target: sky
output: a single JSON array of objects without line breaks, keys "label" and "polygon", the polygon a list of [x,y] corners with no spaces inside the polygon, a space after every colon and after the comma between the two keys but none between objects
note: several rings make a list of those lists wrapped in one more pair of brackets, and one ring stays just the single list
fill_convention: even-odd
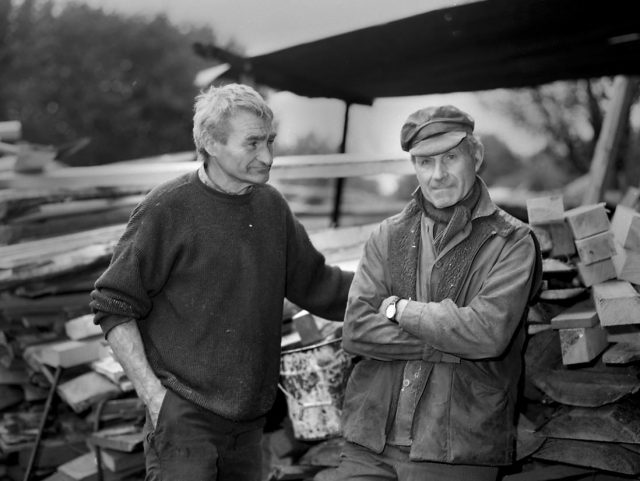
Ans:
[{"label": "sky", "polygon": [[[428,11],[479,0],[193,0],[56,0],[61,4],[72,1],[80,1],[105,10],[138,15],[153,15],[164,13],[174,23],[180,25],[209,25],[212,29],[220,46],[231,40],[242,46],[247,54],[254,55],[368,26],[382,23]],[[481,106],[472,92],[455,94],[377,99],[372,106],[353,105],[349,115],[347,152],[404,155],[399,146],[399,133],[403,122],[414,110],[431,105],[451,103],[468,112],[476,121],[476,130],[478,134],[489,133],[500,136],[514,152],[525,155],[531,154],[541,148],[541,140],[524,131],[515,129],[507,120]],[[300,97],[289,92],[273,92],[268,100],[273,109],[279,124],[278,142],[288,145],[311,132],[332,144],[339,144],[342,134],[345,105],[340,101],[329,99],[312,99]]]}]

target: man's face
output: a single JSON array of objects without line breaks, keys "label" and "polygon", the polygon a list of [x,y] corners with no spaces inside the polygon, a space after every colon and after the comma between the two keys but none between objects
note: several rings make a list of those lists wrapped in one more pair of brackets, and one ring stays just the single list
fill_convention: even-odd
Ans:
[{"label": "man's face", "polygon": [[276,135],[270,121],[245,110],[239,110],[227,120],[227,131],[228,135],[226,143],[218,141],[212,141],[208,149],[211,156],[212,169],[215,174],[215,182],[225,187],[226,190],[237,192],[241,191],[251,185],[266,183],[269,179],[270,169],[273,162],[273,143]]},{"label": "man's face", "polygon": [[444,153],[430,156],[413,156],[412,161],[423,196],[437,208],[444,208],[452,206],[464,198],[471,189],[475,181],[476,174],[483,160],[476,160],[463,143]]}]

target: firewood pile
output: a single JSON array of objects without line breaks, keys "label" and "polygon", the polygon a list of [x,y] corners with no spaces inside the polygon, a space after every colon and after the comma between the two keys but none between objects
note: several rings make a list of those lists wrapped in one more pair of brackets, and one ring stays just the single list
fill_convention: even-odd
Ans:
[{"label": "firewood pile", "polygon": [[[564,209],[562,196],[539,197],[527,201],[528,220],[541,244],[544,260],[544,285],[538,301],[531,309],[528,321],[529,337],[525,357],[525,400],[519,425],[518,456],[525,467],[538,469],[541,474],[556,462],[575,467],[559,476],[544,479],[568,479],[581,474],[586,480],[597,473],[607,473],[607,479],[635,479],[640,473],[640,368],[637,363],[640,357],[640,214],[637,210],[639,191],[631,188],[611,213],[603,203]],[[510,480],[543,479],[528,476],[527,470],[504,478]]]}]

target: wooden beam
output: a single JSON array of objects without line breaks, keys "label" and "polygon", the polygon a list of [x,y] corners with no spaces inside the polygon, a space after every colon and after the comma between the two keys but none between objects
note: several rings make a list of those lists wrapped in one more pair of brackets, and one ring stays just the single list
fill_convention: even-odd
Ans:
[{"label": "wooden beam", "polygon": [[617,76],[614,81],[613,94],[605,118],[603,127],[597,142],[589,174],[590,178],[590,183],[583,199],[583,204],[589,204],[596,203],[602,200],[605,188],[605,181],[609,170],[613,164],[614,160],[617,155],[624,126],[628,119],[628,114],[632,99],[638,85],[638,79],[624,76]]},{"label": "wooden beam", "polygon": [[[0,188],[40,188],[44,189],[61,188],[83,188],[99,186],[154,186],[180,175],[195,170],[201,163],[187,160],[186,162],[163,162],[111,164],[88,167],[67,167],[48,170],[40,174],[31,174],[5,173],[0,176]],[[407,174],[414,172],[408,158],[357,154],[328,154],[326,155],[309,155],[276,157],[271,172],[271,180],[289,179],[359,177],[384,173]]]}]

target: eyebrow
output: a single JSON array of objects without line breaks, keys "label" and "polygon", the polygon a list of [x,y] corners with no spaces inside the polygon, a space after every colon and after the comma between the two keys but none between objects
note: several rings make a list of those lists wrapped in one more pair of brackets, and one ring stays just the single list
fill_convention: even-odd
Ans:
[{"label": "eyebrow", "polygon": [[273,140],[275,139],[277,134],[275,133],[271,133],[267,135],[262,134],[258,135],[250,135],[244,139],[246,140],[244,141],[250,142],[254,141]]}]

